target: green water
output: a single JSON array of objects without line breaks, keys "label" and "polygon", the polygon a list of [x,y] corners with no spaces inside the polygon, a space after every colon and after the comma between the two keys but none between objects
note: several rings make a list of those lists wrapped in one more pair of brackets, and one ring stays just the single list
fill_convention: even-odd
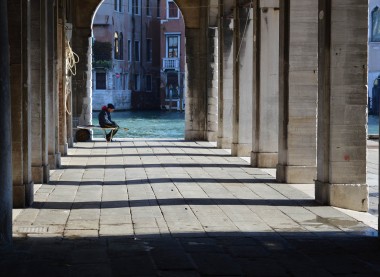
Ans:
[{"label": "green water", "polygon": [[[185,113],[176,111],[169,112],[165,111],[128,111],[124,112],[113,112],[111,115],[113,120],[121,127],[129,128],[128,132],[120,129],[114,138],[169,138],[182,139],[184,138],[185,120]],[[98,126],[98,112],[93,111],[93,124]],[[102,132],[98,130],[94,130],[94,138],[103,138]]]},{"label": "green water", "polygon": [[379,116],[371,115],[369,115],[368,118],[368,134],[371,135],[378,135],[379,133]]}]

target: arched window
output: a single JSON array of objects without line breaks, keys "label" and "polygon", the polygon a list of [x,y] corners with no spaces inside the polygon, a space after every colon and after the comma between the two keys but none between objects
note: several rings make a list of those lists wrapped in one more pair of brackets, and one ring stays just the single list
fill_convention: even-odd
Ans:
[{"label": "arched window", "polygon": [[380,11],[379,7],[375,7],[372,12],[371,14],[372,20],[372,30],[371,41],[374,42],[380,42]]},{"label": "arched window", "polygon": [[119,59],[120,52],[119,49],[119,37],[117,32],[115,32],[114,39],[114,59]]},{"label": "arched window", "polygon": [[114,10],[117,11],[118,11],[118,0],[114,0]]},{"label": "arched window", "polygon": [[123,60],[124,47],[123,38],[123,34],[121,31],[119,39],[119,59],[122,60]]}]

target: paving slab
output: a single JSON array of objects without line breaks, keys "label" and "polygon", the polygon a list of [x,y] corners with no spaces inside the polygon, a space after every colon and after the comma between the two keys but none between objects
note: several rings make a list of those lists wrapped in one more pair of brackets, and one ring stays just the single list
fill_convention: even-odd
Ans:
[{"label": "paving slab", "polygon": [[[230,156],[230,152],[207,142],[190,142],[178,140],[128,140],[109,143],[99,142],[79,143],[69,150],[68,157],[62,157],[63,168],[51,172],[52,183],[39,185],[36,191],[36,202],[32,208],[16,211],[14,219],[14,247],[11,253],[0,253],[0,276],[28,276],[32,273],[41,276],[262,276],[380,276],[380,245],[377,236],[377,218],[368,214],[321,206],[314,202],[314,189],[312,185],[292,185],[276,183],[273,170],[252,168],[245,159]],[[369,167],[372,182],[376,179],[375,163]]]}]

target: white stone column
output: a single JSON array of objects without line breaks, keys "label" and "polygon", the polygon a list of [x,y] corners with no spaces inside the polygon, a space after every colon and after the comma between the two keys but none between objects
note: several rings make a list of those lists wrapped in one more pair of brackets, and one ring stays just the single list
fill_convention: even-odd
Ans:
[{"label": "white stone column", "polygon": [[207,141],[217,141],[218,127],[218,79],[219,75],[218,70],[219,70],[218,65],[218,29],[215,27],[209,27],[208,30],[208,64],[208,79],[207,112]]},{"label": "white stone column", "polygon": [[260,34],[259,51],[260,55],[259,62],[259,84],[258,89],[254,91],[254,107],[255,133],[253,137],[253,150],[251,156],[251,162],[252,166],[261,167],[276,167],[278,160],[278,154],[279,102],[279,0],[260,0],[259,22]]},{"label": "white stone column", "polygon": [[279,182],[292,183],[313,183],[316,176],[316,122],[318,83],[318,3],[314,0],[293,0],[281,2],[281,14],[280,73],[280,118],[279,141],[279,160],[276,177]]},{"label": "white stone column", "polygon": [[66,69],[65,62],[66,58],[65,49],[65,34],[64,17],[63,19],[64,13],[61,5],[57,5],[57,10],[56,26],[57,32],[57,79],[58,101],[59,105],[58,106],[59,123],[58,127],[59,135],[59,151],[63,156],[67,155],[68,150],[67,135],[66,112]]},{"label": "white stone column", "polygon": [[231,154],[235,156],[250,156],[252,149],[252,91],[253,89],[252,74],[253,59],[252,54],[253,36],[252,15],[252,9],[248,7],[241,7],[236,3],[234,15],[234,47],[233,45],[234,58],[233,62],[234,66],[233,82],[234,86],[233,111],[233,136],[231,150]]},{"label": "white stone column", "polygon": [[231,18],[230,10],[233,5],[227,5],[231,2],[229,2],[219,6],[219,40],[218,38],[219,46],[219,64],[218,107],[218,133],[217,144],[218,148],[225,148],[230,149],[232,141],[232,117],[233,95],[233,23],[233,18]]},{"label": "white stone column", "polygon": [[367,95],[366,86],[367,51],[368,5],[367,1],[357,0],[348,1],[344,0],[319,0],[319,80],[318,103],[318,123],[317,162],[316,199],[319,203],[360,211],[368,211],[368,187],[366,183],[366,137],[367,115]]}]

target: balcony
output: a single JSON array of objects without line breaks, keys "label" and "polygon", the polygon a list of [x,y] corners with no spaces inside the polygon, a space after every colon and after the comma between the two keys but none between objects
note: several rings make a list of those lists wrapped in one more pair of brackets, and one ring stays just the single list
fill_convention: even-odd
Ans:
[{"label": "balcony", "polygon": [[172,70],[179,71],[180,69],[180,62],[179,58],[163,58],[163,67],[162,67],[164,71],[168,70]]}]

